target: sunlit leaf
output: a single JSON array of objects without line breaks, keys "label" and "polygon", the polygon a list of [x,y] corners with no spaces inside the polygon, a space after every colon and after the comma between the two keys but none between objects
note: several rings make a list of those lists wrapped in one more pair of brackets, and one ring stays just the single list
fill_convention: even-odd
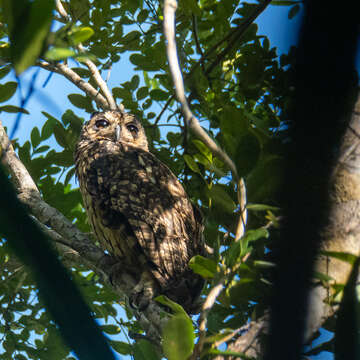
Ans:
[{"label": "sunlit leaf", "polygon": [[163,329],[163,348],[165,356],[170,360],[183,360],[188,358],[191,354],[193,350],[194,346],[194,338],[195,340],[194,330],[191,319],[187,316],[178,314],[170,318],[166,323]]},{"label": "sunlit leaf", "polygon": [[217,268],[217,264],[212,260],[199,255],[197,255],[191,259],[189,263],[189,267],[196,273],[200,275],[204,278],[206,279],[211,278],[213,278],[216,272]]}]

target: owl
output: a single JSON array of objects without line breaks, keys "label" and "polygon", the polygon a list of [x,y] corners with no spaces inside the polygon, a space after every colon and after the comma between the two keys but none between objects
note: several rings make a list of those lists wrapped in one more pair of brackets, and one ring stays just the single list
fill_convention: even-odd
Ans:
[{"label": "owl", "polygon": [[144,129],[139,120],[133,115],[118,111],[95,112],[89,121],[84,124],[75,151],[75,159],[76,171],[84,204],[91,227],[102,248],[118,260],[123,268],[134,276],[137,282],[130,300],[136,307],[145,308],[152,297],[162,294],[179,303],[190,313],[196,312],[195,305],[203,286],[203,280],[190,269],[188,265],[190,259],[197,254],[204,255],[203,230],[202,217],[197,207],[193,206],[179,181],[169,168],[155,157],[148,149],[148,144]]}]

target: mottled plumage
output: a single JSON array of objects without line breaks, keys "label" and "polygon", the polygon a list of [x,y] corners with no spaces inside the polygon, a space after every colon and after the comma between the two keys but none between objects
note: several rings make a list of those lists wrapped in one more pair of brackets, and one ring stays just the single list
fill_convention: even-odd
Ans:
[{"label": "mottled plumage", "polygon": [[190,312],[194,310],[193,305],[203,286],[203,280],[188,268],[188,261],[195,255],[204,253],[202,234],[203,228],[201,216],[197,208],[192,205],[182,186],[172,172],[149,151],[145,132],[139,121],[132,115],[114,111],[109,111],[102,113],[95,113],[89,122],[85,123],[75,153],[76,172],[80,183],[80,188],[89,220],[95,235],[104,249],[121,260],[127,271],[132,272],[139,282],[134,291],[135,303],[143,305],[154,295],[164,294],[183,305]]}]

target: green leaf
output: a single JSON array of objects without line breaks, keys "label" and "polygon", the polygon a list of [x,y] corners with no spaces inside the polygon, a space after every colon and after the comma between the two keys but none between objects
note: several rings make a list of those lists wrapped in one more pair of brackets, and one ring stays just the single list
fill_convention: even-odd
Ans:
[{"label": "green leaf", "polygon": [[201,141],[196,139],[193,139],[192,141],[196,147],[197,147],[201,154],[203,154],[211,163],[212,161],[212,154],[208,147]]},{"label": "green leaf", "polygon": [[149,341],[142,339],[141,340],[137,342],[134,346],[134,353],[133,351],[134,356],[134,360],[161,360],[160,356],[157,353],[154,347]]},{"label": "green leaf", "polygon": [[137,100],[141,100],[145,98],[148,94],[148,89],[145,85],[145,87],[140,87],[137,92],[136,95]]},{"label": "green leaf", "polygon": [[103,331],[108,334],[116,334],[120,333],[121,330],[119,326],[115,325],[101,325],[100,327],[102,331]]},{"label": "green leaf", "polygon": [[260,156],[261,150],[260,144],[256,136],[251,131],[247,131],[242,134],[237,136],[237,141],[235,153],[235,161],[240,177],[245,176],[255,167]]},{"label": "green leaf", "polygon": [[88,112],[92,112],[93,108],[92,110],[91,100],[85,96],[78,94],[69,94],[68,97],[69,101],[76,107],[86,110]]},{"label": "green leaf", "polygon": [[1,67],[0,70],[0,79],[4,78],[10,71],[11,69],[12,68],[8,65]]},{"label": "green leaf", "polygon": [[168,99],[169,97],[169,93],[159,89],[155,89],[150,91],[150,96],[153,100],[158,101],[164,101]]},{"label": "green leaf", "polygon": [[320,254],[326,256],[333,258],[349,263],[350,265],[354,265],[358,258],[358,257],[350,253],[341,252],[329,251],[320,251]]},{"label": "green leaf", "polygon": [[49,114],[45,112],[42,112],[43,115],[47,117],[48,120],[45,123],[42,128],[41,133],[41,140],[45,140],[49,138],[52,134],[53,136],[54,128],[55,124],[60,122],[58,120]]},{"label": "green leaf", "polygon": [[78,28],[73,28],[69,34],[69,36],[73,44],[73,45],[77,45],[80,43],[84,42],[94,35],[94,30],[90,27],[76,27]]},{"label": "green leaf", "polygon": [[17,106],[11,105],[5,105],[0,107],[0,112],[2,111],[10,113],[18,113],[20,112],[24,114],[29,114],[29,112],[25,109],[21,108]]},{"label": "green leaf", "polygon": [[201,16],[201,12],[202,13],[200,8],[198,5],[196,0],[184,0],[182,1],[183,5],[183,10],[187,11],[186,12],[191,14],[192,13],[197,16]]},{"label": "green leaf", "polygon": [[228,213],[233,213],[236,207],[235,203],[234,202],[230,196],[225,190],[225,186],[218,184],[211,186],[211,189],[207,188],[206,191],[207,196],[212,199],[217,206],[221,208]]},{"label": "green leaf", "polygon": [[276,264],[274,263],[262,260],[255,260],[253,264],[254,264],[255,267],[264,268],[272,268],[276,267]]},{"label": "green leaf", "polygon": [[217,264],[212,260],[199,255],[196,255],[191,259],[189,263],[189,267],[196,273],[202,276],[203,278],[208,279],[213,278],[216,273],[217,269]]},{"label": "green leaf", "polygon": [[52,12],[55,5],[55,1],[43,0],[39,0],[29,1],[24,0],[20,1],[2,1],[3,7],[4,21],[8,24],[9,34],[11,45],[10,49],[12,60],[16,73],[20,74],[30,66],[33,65],[42,52],[50,27],[52,19]]},{"label": "green leaf", "polygon": [[0,84],[0,102],[4,102],[10,99],[14,94],[17,88],[17,83],[15,82],[8,82],[4,84]]},{"label": "green leaf", "polygon": [[134,75],[131,80],[130,82],[132,90],[134,90],[138,88],[140,81],[140,79],[138,75]]},{"label": "green leaf", "polygon": [[124,355],[131,354],[132,352],[132,347],[130,344],[120,341],[110,341],[110,344],[113,349],[120,354]]},{"label": "green leaf", "polygon": [[264,204],[253,204],[249,203],[245,205],[248,210],[257,211],[266,211],[268,210],[273,211],[277,211],[281,209],[278,207],[268,205]]},{"label": "green leaf", "polygon": [[76,54],[77,53],[73,50],[69,48],[67,48],[53,47],[45,53],[45,58],[49,60],[57,61],[65,59],[69,57],[74,57]]},{"label": "green leaf", "polygon": [[32,131],[31,132],[31,141],[33,148],[35,148],[40,144],[41,138],[39,130],[37,127],[34,127]]},{"label": "green leaf", "polygon": [[135,69],[138,69],[146,71],[155,71],[159,69],[159,67],[150,63],[149,64],[149,60],[146,56],[138,54],[132,54],[129,58],[130,62],[138,67]]},{"label": "green leaf", "polygon": [[191,319],[187,316],[179,314],[170,318],[165,325],[163,329],[163,348],[165,356],[170,360],[183,360],[188,358],[192,354],[194,346],[194,338],[195,340],[194,330]]},{"label": "green leaf", "polygon": [[165,296],[164,295],[160,295],[155,298],[156,301],[168,307],[176,314],[179,314],[188,317],[187,313],[185,311],[182,307],[182,306],[171,300]]},{"label": "green leaf", "polygon": [[66,131],[60,123],[55,123],[53,129],[55,137],[56,140],[59,145],[65,148],[66,148],[68,144],[67,143]]},{"label": "green leaf", "polygon": [[140,11],[137,17],[137,21],[140,23],[142,23],[147,19],[149,12],[148,10],[144,9]]},{"label": "green leaf", "polygon": [[187,165],[192,171],[196,173],[201,174],[200,170],[197,164],[193,158],[189,155],[188,154],[184,154],[183,157]]}]

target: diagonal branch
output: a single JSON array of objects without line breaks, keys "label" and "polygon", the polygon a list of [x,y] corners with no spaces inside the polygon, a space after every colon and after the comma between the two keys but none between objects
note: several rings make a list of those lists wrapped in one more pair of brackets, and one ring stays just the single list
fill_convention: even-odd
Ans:
[{"label": "diagonal branch", "polygon": [[[104,109],[117,110],[118,108],[114,99],[106,83],[103,79],[96,65],[89,59],[85,59],[84,61],[97,85],[98,85],[105,98],[107,103],[107,107],[101,107]],[[56,0],[56,8],[61,18],[69,22],[69,16],[67,13],[60,0]],[[81,43],[76,46],[81,53],[85,53],[85,50]]]},{"label": "diagonal branch", "polygon": [[100,94],[98,90],[97,90],[91,85],[87,82],[83,80],[80,76],[66,65],[61,63],[54,64],[43,61],[37,63],[40,67],[49,71],[58,73],[58,74],[62,75],[70,81],[76,86],[80,89],[84,91],[87,95],[93,99],[99,107],[105,110],[109,108],[108,102],[104,96]]}]

